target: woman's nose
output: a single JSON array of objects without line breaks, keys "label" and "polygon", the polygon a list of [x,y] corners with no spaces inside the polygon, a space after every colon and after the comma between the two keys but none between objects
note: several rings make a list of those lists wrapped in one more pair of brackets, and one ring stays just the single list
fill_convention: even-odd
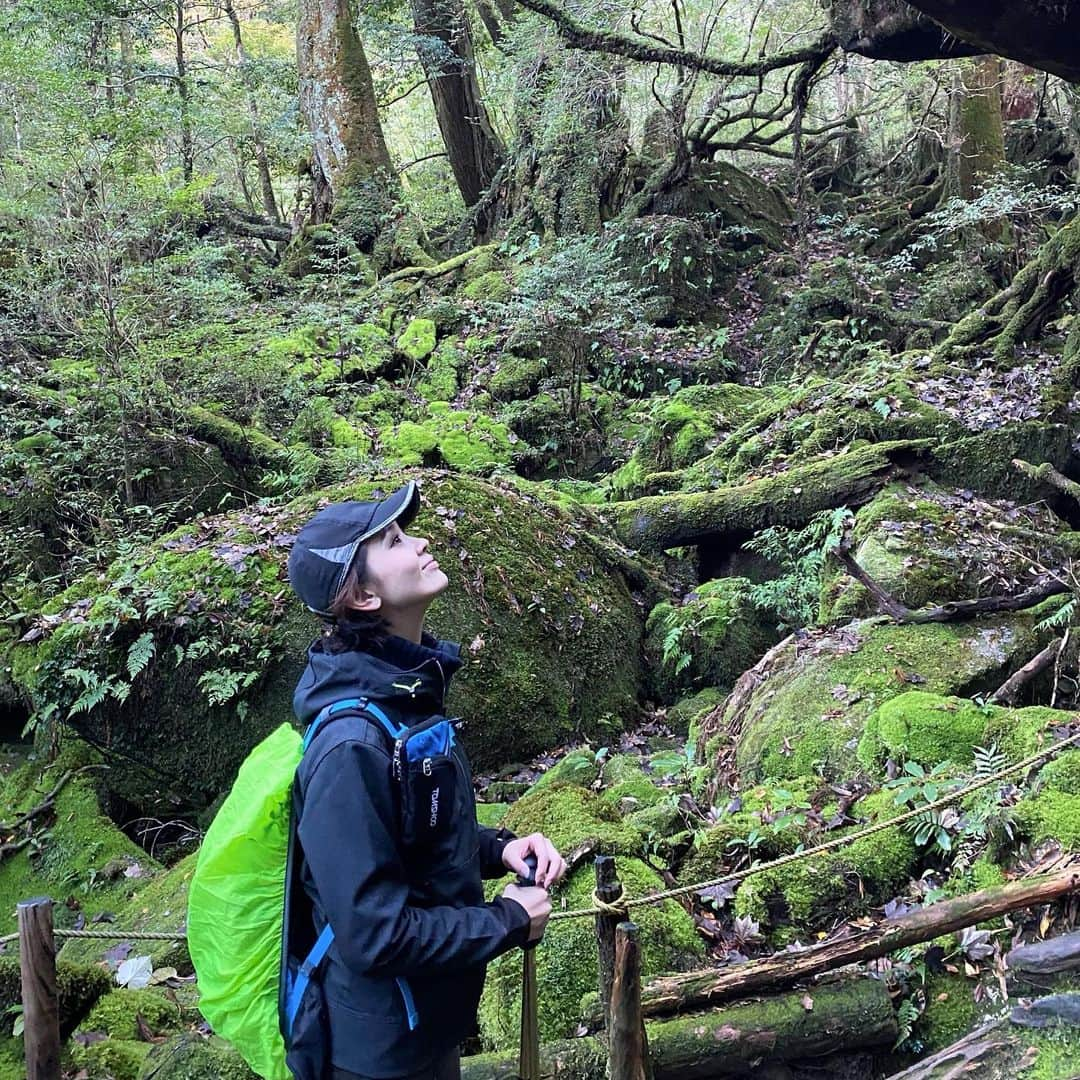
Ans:
[{"label": "woman's nose", "polygon": [[430,543],[429,539],[420,537],[421,538],[417,538],[417,553],[422,554],[426,551]]}]

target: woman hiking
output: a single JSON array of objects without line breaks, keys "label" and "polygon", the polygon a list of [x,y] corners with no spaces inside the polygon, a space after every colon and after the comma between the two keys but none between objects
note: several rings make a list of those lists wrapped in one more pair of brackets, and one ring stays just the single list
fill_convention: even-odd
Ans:
[{"label": "woman hiking", "polygon": [[[451,726],[440,720],[447,683],[462,662],[458,645],[435,638],[422,629],[428,605],[448,587],[448,577],[428,550],[429,541],[406,533],[421,501],[414,481],[383,499],[337,503],[323,508],[300,530],[289,559],[289,581],[304,603],[327,622],[325,634],[310,647],[308,664],[294,694],[295,715],[306,725],[333,703],[360,698],[387,721],[355,708],[318,727],[297,772],[293,800],[302,859],[299,878],[312,903],[316,935],[329,923],[334,940],[320,968],[325,1012],[326,1080],[456,1080],[459,1076],[459,1044],[472,1033],[488,961],[541,936],[551,911],[547,889],[565,874],[565,861],[541,833],[518,839],[507,831],[478,827],[469,764]],[[429,733],[448,732],[443,756],[426,757],[403,788],[399,743],[384,728],[409,728],[435,717]],[[497,899],[485,904],[481,881],[514,872],[528,876],[526,856],[536,856],[535,887],[508,885]]]}]

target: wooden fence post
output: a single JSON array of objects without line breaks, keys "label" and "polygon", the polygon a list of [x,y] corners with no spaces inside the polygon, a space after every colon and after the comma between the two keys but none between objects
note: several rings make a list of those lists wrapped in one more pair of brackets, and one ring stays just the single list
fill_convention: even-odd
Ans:
[{"label": "wooden fence post", "polygon": [[[596,919],[596,933],[598,946],[600,1003],[603,1011],[605,1032],[610,1032],[610,1006],[615,967],[615,930],[622,916],[598,912]],[[623,889],[617,875],[615,860],[612,856],[596,856],[594,863],[597,897],[606,903],[613,903],[621,897]]]},{"label": "wooden fence post", "polygon": [[26,1069],[27,1080],[60,1080],[60,1040],[55,945],[53,931],[52,904],[50,898],[41,897],[17,903],[17,910]]},{"label": "wooden fence post", "polygon": [[638,928],[633,922],[621,922],[616,929],[616,948],[614,977],[610,1007],[609,1042],[609,1080],[652,1080],[652,1072],[641,1004],[641,967]]}]

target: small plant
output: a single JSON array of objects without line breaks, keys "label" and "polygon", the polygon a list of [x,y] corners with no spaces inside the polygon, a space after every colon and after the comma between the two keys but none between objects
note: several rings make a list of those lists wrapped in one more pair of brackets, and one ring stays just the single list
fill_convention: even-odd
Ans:
[{"label": "small plant", "polygon": [[[901,775],[886,783],[885,788],[893,792],[896,804],[916,808],[934,803],[945,794],[963,787],[963,781],[946,775],[952,766],[948,761],[942,762],[927,771],[919,762],[907,761]],[[929,810],[906,823],[906,827],[913,835],[917,844],[921,846],[935,846],[944,854],[952,851],[952,832],[958,821],[958,815],[949,807],[945,811]]]}]

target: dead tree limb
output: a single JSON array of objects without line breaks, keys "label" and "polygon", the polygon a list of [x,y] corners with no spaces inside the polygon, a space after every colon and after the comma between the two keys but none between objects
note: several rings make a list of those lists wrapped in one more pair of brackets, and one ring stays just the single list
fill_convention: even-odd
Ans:
[{"label": "dead tree limb", "polygon": [[1021,688],[1056,661],[1066,640],[1062,637],[1055,639],[1034,657],[1015,672],[987,699],[989,703],[1010,705],[1014,704]]},{"label": "dead tree limb", "polygon": [[[1015,881],[999,887],[929,905],[888,920],[873,928],[854,930],[849,936],[820,944],[799,952],[787,952],[727,969],[692,972],[653,978],[642,986],[642,1012],[647,1017],[665,1016],[777,990],[847,965],[881,958],[899,949],[918,944],[1016,910],[1059,900],[1080,888],[1080,865],[1061,872]],[[595,1008],[584,1019],[591,1028],[601,1021]]]}]

